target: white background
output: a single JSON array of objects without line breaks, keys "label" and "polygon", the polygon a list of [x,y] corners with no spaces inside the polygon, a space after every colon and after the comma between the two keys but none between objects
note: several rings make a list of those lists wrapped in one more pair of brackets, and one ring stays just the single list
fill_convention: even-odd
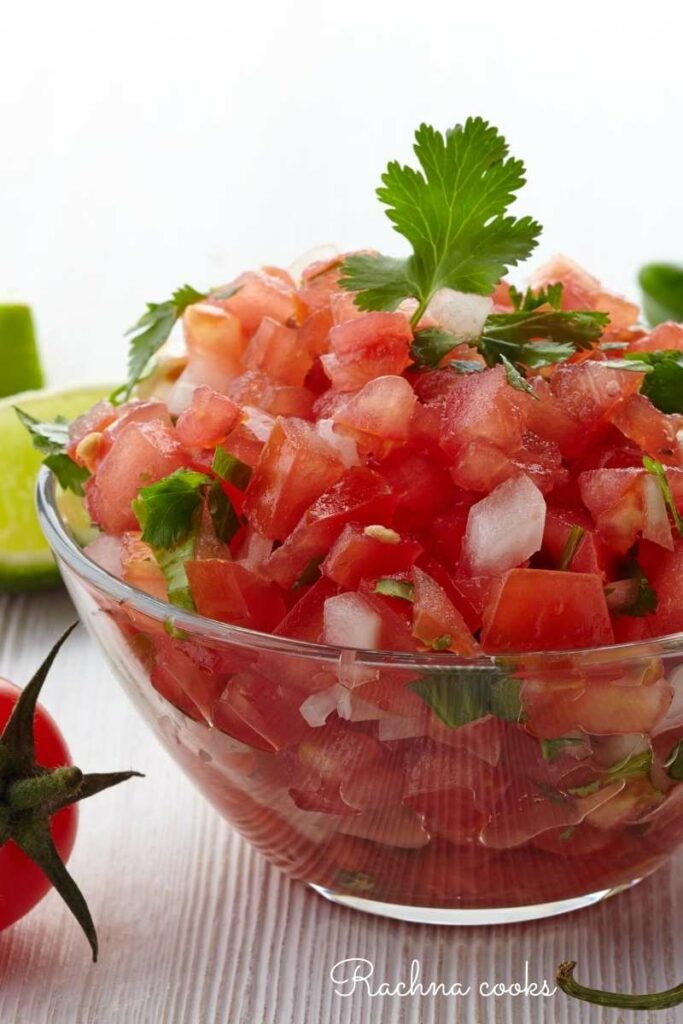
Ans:
[{"label": "white background", "polygon": [[34,304],[50,379],[56,384],[121,376],[126,351],[120,334],[142,311],[145,300],[160,300],[186,279],[201,289],[260,262],[285,264],[319,242],[335,241],[342,247],[377,246],[401,253],[402,240],[393,234],[372,192],[388,159],[409,156],[412,131],[422,119],[444,128],[474,112],[498,124],[527,165],[529,183],[517,205],[546,226],[538,258],[565,250],[621,290],[633,290],[637,265],[651,258],[683,259],[681,191],[683,187],[681,33],[683,22],[680,0],[650,0],[646,4],[608,0],[564,0],[563,4],[490,0],[358,0],[240,3],[229,0],[120,0],[113,2],[5,0],[2,9],[0,77],[0,293],[11,292]]}]

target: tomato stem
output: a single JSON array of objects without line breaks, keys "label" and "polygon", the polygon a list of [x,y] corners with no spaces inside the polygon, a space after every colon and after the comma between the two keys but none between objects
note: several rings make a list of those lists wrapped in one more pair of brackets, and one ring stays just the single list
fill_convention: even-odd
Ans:
[{"label": "tomato stem", "polygon": [[138,775],[135,771],[84,775],[77,767],[70,766],[46,769],[35,761],[34,720],[38,698],[50,668],[61,646],[73,630],[73,625],[60,638],[22,692],[0,738],[0,846],[10,839],[39,867],[62,897],[85,933],[96,961],[98,950],[97,935],[85,899],[61,860],[52,838],[50,820],[57,811]]},{"label": "tomato stem", "polygon": [[52,804],[62,806],[65,799],[76,793],[81,785],[83,778],[81,770],[75,767],[64,767],[33,778],[19,780],[10,784],[6,789],[5,800],[11,810],[25,810]]},{"label": "tomato stem", "polygon": [[558,968],[556,979],[559,988],[566,994],[579,1000],[602,1006],[635,1010],[656,1010],[670,1008],[683,1003],[683,983],[658,993],[632,995],[594,989],[582,985],[574,979],[573,974],[576,964],[572,961],[562,962]]}]

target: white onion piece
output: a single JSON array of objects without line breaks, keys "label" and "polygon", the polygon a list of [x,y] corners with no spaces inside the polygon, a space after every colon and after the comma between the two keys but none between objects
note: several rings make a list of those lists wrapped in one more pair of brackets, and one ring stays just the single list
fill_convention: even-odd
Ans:
[{"label": "white onion piece", "polygon": [[644,517],[643,538],[661,546],[668,550],[673,551],[674,547],[672,533],[665,501],[658,481],[651,474],[645,473],[641,479],[642,490],[644,505]]},{"label": "white onion piece", "polygon": [[347,469],[361,464],[356,443],[353,439],[336,432],[332,419],[320,419],[315,425],[315,432],[336,451]]},{"label": "white onion piece", "polygon": [[291,263],[287,269],[287,271],[294,280],[298,283],[301,279],[304,270],[312,264],[317,263],[323,263],[333,260],[340,255],[338,248],[333,243],[329,243],[314,247],[304,252]]},{"label": "white onion piece", "polygon": [[341,685],[337,705],[337,712],[340,718],[353,722],[383,720],[388,714],[376,705],[357,696],[352,691]]},{"label": "white onion piece", "polygon": [[249,568],[259,567],[269,556],[272,552],[274,542],[258,533],[252,526],[247,528],[245,537],[240,549],[240,555],[237,561]]},{"label": "white onion piece", "polygon": [[97,537],[84,548],[84,552],[90,559],[107,572],[115,577],[122,578],[122,565],[121,561],[122,545],[121,538],[102,534]]},{"label": "white onion piece", "polygon": [[379,648],[381,625],[380,617],[361,595],[350,592],[328,598],[325,602],[323,612],[323,641],[331,645],[366,650]]},{"label": "white onion piece", "polygon": [[469,512],[464,542],[464,552],[471,568],[475,574],[500,574],[523,563],[541,548],[546,514],[546,505],[544,497],[536,485],[524,474],[520,473],[499,485],[486,497],[472,506]]},{"label": "white onion piece", "polygon": [[432,318],[443,328],[459,336],[464,340],[470,340],[479,336],[493,305],[492,298],[479,295],[459,292],[449,288],[442,288],[435,292],[426,309],[426,316]]},{"label": "white onion piece", "polygon": [[243,423],[254,435],[261,442],[267,442],[275,425],[275,418],[257,408],[249,406],[243,406]]},{"label": "white onion piece", "polygon": [[300,713],[310,727],[316,728],[325,725],[327,719],[337,708],[337,704],[342,687],[338,683],[328,688],[309,695],[300,706]]}]

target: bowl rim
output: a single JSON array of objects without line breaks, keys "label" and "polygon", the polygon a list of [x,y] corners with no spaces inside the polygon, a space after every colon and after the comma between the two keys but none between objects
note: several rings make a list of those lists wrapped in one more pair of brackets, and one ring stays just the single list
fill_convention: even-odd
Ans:
[{"label": "bowl rim", "polygon": [[42,465],[36,482],[35,499],[40,526],[59,565],[62,561],[81,578],[118,603],[127,605],[160,622],[196,635],[233,644],[316,661],[358,663],[375,667],[424,669],[433,672],[503,669],[523,664],[525,668],[566,669],[569,660],[573,669],[578,665],[607,665],[614,661],[645,659],[683,653],[683,631],[646,640],[571,650],[537,651],[500,655],[482,655],[476,658],[468,658],[453,654],[445,655],[440,652],[414,652],[383,650],[369,650],[323,644],[267,633],[211,619],[154,597],[109,573],[86,555],[62,517],[57,500],[57,482],[51,470]]}]

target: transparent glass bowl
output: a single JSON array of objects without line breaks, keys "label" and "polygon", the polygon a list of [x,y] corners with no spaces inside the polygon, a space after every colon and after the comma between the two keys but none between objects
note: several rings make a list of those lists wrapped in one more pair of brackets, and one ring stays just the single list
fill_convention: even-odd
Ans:
[{"label": "transparent glass bowl", "polygon": [[480,924],[532,919],[576,909],[629,886],[657,868],[683,840],[683,745],[683,635],[595,650],[466,660],[450,655],[355,651],[276,637],[205,619],[157,600],[109,575],[84,555],[60,513],[52,476],[42,471],[36,498],[41,523],[81,618],[162,743],[216,808],[275,865],[341,904],[399,919],[450,924]]}]

